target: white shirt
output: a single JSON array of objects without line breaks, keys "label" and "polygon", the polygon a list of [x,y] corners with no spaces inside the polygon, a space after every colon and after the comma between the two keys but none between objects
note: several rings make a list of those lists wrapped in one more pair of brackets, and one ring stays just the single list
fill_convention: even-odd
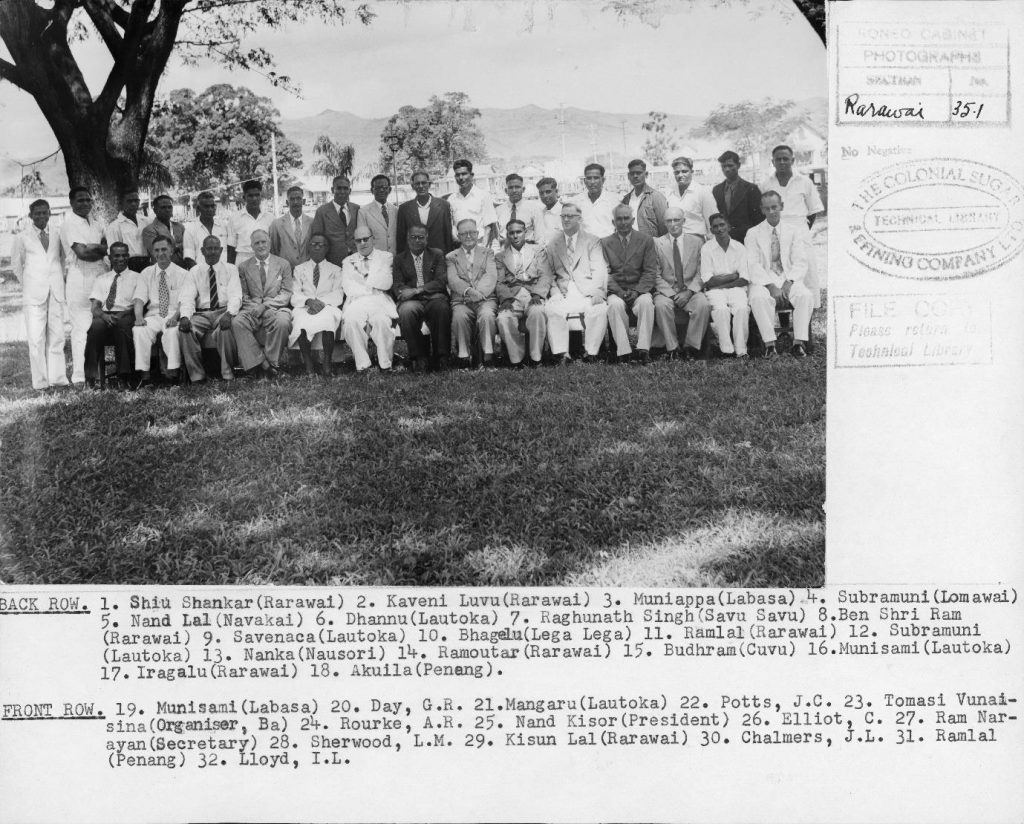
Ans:
[{"label": "white shirt", "polygon": [[392,272],[393,254],[375,249],[366,259],[358,253],[350,255],[344,259],[342,267],[342,286],[347,301],[378,294],[386,293],[392,286],[393,270]]},{"label": "white shirt", "polygon": [[350,204],[347,202],[339,205],[336,201],[332,200],[331,204],[339,215],[339,216],[344,213],[346,227],[352,227],[352,212]]},{"label": "white shirt", "polygon": [[[210,307],[209,265],[203,260],[188,272],[181,289],[180,298],[180,317],[189,318],[197,311],[208,311]],[[217,287],[218,305],[232,315],[237,315],[241,308],[243,296],[237,267],[222,260],[213,265]]]},{"label": "white shirt", "polygon": [[601,239],[615,232],[613,217],[613,209],[621,203],[621,199],[605,189],[595,202],[591,200],[589,193],[585,191],[573,198],[572,202],[580,207],[582,214],[581,230]]},{"label": "white shirt", "polygon": [[[544,229],[540,213],[545,207],[539,201],[522,198],[515,204],[516,210],[516,219],[524,222],[526,226],[526,242],[539,242],[544,240]],[[511,220],[512,202],[506,202],[496,207],[496,214],[500,241],[505,242],[507,235],[507,223]]]},{"label": "white shirt", "polygon": [[417,208],[421,225],[426,226],[429,215],[430,207],[433,200],[433,196],[430,196],[426,204],[427,205],[422,205],[416,200]]},{"label": "white shirt", "polygon": [[107,227],[105,231],[105,236],[107,240],[108,248],[115,242],[121,242],[127,244],[130,256],[136,257],[141,256],[148,256],[142,241],[142,231],[149,221],[137,214],[135,223],[121,212]]},{"label": "white shirt", "polygon": [[537,218],[538,226],[537,233],[535,239],[538,243],[545,244],[559,233],[562,227],[560,218],[562,209],[562,203],[558,201],[549,209],[541,202]]},{"label": "white shirt", "polygon": [[453,236],[458,241],[458,222],[469,218],[475,221],[478,229],[478,238],[482,241],[486,241],[487,236],[486,232],[489,225],[497,223],[497,215],[490,195],[482,192],[475,184],[465,197],[458,190],[447,199],[452,212]]},{"label": "white shirt", "polygon": [[633,220],[632,227],[634,230],[639,231],[637,221],[639,205],[642,199],[642,195],[638,196],[633,189],[630,194],[628,204],[631,208],[633,212]]},{"label": "white shirt", "polygon": [[104,311],[117,312],[130,311],[133,307],[133,301],[140,275],[131,270],[127,269],[119,275],[114,302],[111,308],[107,311],[106,302],[115,274],[113,270],[108,270],[98,275],[95,280],[89,298],[100,302]]},{"label": "white shirt", "polygon": [[710,237],[709,220],[712,215],[718,212],[717,206],[710,188],[696,182],[691,182],[684,193],[680,196],[677,186],[667,198],[668,208],[679,208],[684,212],[683,233]]},{"label": "white shirt", "polygon": [[222,263],[226,261],[228,241],[228,227],[215,218],[212,232],[208,231],[206,226],[197,219],[186,224],[183,239],[183,258],[192,259],[198,263],[205,260],[202,254],[202,245],[207,237],[214,236],[220,240],[222,247],[220,259]]},{"label": "white shirt", "polygon": [[783,206],[782,219],[792,221],[802,221],[806,227],[806,218],[810,215],[825,211],[816,186],[809,178],[795,171],[785,187],[781,185],[775,173],[766,178],[762,188],[762,193],[771,190],[778,192],[782,198]]},{"label": "white shirt", "polygon": [[342,268],[325,259],[319,263],[319,283],[314,287],[314,268],[318,265],[311,259],[297,265],[293,271],[293,291],[291,301],[293,308],[304,308],[308,299],[315,298],[328,305],[339,307],[345,299],[342,283]]},{"label": "white shirt", "polygon": [[104,260],[92,262],[79,260],[72,248],[74,243],[87,244],[100,244],[104,238],[103,228],[98,221],[90,217],[83,218],[72,212],[67,212],[65,216],[60,230],[60,238],[64,251],[65,262],[69,273],[77,271],[85,277],[95,277],[107,270]]},{"label": "white shirt", "polygon": [[182,287],[188,279],[188,272],[175,264],[171,262],[165,271],[169,295],[168,309],[166,315],[159,315],[159,267],[155,264],[144,269],[139,278],[134,295],[134,300],[141,301],[145,304],[145,317],[172,317],[179,309]]},{"label": "white shirt", "polygon": [[243,209],[229,218],[227,229],[227,244],[235,248],[236,252],[236,264],[252,257],[251,234],[258,229],[269,232],[273,217],[270,213],[261,211],[257,217],[253,217],[247,210]]},{"label": "white shirt", "polygon": [[715,238],[704,244],[701,250],[701,260],[700,277],[702,284],[706,284],[713,276],[736,273],[741,277],[749,281],[749,273],[745,246],[731,238],[728,247],[724,251]]}]

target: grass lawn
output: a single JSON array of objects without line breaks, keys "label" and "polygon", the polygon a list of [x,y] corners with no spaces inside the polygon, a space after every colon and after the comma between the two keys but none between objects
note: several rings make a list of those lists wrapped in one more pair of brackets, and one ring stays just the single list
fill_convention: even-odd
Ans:
[{"label": "grass lawn", "polygon": [[570,368],[357,378],[348,373],[326,386],[301,378],[133,393],[65,391],[42,395],[31,391],[25,343],[0,344],[0,577],[9,583],[252,584],[590,585],[821,586],[824,578],[824,453],[825,350],[821,317],[816,318],[817,353],[802,361],[657,363],[649,367],[576,364]]}]

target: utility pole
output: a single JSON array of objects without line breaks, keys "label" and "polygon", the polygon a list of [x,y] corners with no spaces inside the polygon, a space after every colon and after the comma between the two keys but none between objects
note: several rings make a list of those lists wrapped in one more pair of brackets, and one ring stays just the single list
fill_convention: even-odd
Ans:
[{"label": "utility pole", "polygon": [[559,122],[561,137],[561,157],[563,170],[566,164],[566,125],[564,109],[564,103],[559,103],[559,109],[558,122]]},{"label": "utility pole", "polygon": [[273,130],[271,134],[272,173],[273,199],[273,214],[275,218],[278,216],[278,177],[276,151],[276,137]]},{"label": "utility pole", "polygon": [[597,136],[596,138],[597,128],[596,124],[590,124],[589,128],[591,140],[591,146],[593,162],[597,162]]},{"label": "utility pole", "polygon": [[626,130],[627,120],[621,121],[623,141],[623,152],[624,156],[628,152],[626,142]]}]

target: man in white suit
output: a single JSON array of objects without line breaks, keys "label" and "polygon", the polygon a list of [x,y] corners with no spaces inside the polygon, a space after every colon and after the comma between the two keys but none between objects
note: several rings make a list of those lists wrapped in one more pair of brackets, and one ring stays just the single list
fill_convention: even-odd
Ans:
[{"label": "man in white suit", "polygon": [[33,389],[42,390],[55,386],[68,386],[64,355],[65,336],[64,331],[65,286],[61,245],[58,237],[52,236],[48,228],[50,209],[47,200],[36,200],[30,206],[29,216],[32,224],[15,236],[11,250],[12,267],[16,278],[21,282]]},{"label": "man in white suit", "polygon": [[490,248],[480,245],[479,229],[475,220],[467,218],[459,221],[456,228],[461,246],[446,256],[448,281],[452,311],[452,336],[456,343],[459,365],[465,367],[470,365],[472,333],[475,325],[483,354],[483,368],[493,364],[494,339],[497,327],[496,321],[497,303],[495,296],[497,277],[494,256]]},{"label": "man in white suit", "polygon": [[341,307],[344,300],[341,268],[325,259],[329,248],[329,242],[325,235],[316,234],[309,238],[310,259],[298,265],[293,272],[293,291],[292,295],[293,323],[288,346],[298,343],[307,376],[315,376],[312,348],[313,341],[319,334],[322,348],[322,375],[326,380],[332,377],[334,347],[337,333],[342,323]]},{"label": "man in white suit", "polygon": [[74,186],[69,194],[72,212],[65,214],[60,230],[60,239],[66,267],[66,282],[65,299],[71,323],[72,383],[81,386],[85,384],[85,357],[86,339],[93,320],[93,313],[90,298],[97,277],[107,271],[105,260],[107,249],[104,228],[99,221],[91,216],[93,201],[90,191],[83,186]]},{"label": "man in white suit", "polygon": [[141,373],[142,384],[149,383],[152,347],[159,335],[167,363],[167,379],[173,382],[177,380],[181,366],[181,354],[178,328],[181,291],[188,277],[188,272],[171,261],[174,250],[170,238],[161,236],[154,240],[151,247],[156,263],[146,269],[140,274],[134,294],[134,304],[135,324],[132,330],[135,354],[135,369]]},{"label": "man in white suit", "polygon": [[302,187],[294,186],[287,190],[287,213],[277,218],[271,223],[269,231],[271,246],[271,253],[286,260],[293,269],[301,263],[309,259],[308,245],[311,234],[312,217],[303,213],[304,195]]},{"label": "man in white suit", "polygon": [[394,302],[388,293],[393,283],[393,256],[388,252],[376,250],[373,245],[373,237],[366,225],[357,225],[354,235],[356,252],[343,260],[341,283],[345,298],[342,314],[344,337],[353,353],[357,374],[365,374],[372,364],[368,349],[368,342],[371,338],[376,346],[379,368],[385,374],[391,370],[395,337],[393,322],[398,316]]},{"label": "man in white suit", "polygon": [[503,230],[509,245],[495,256],[498,282],[496,292],[499,301],[498,328],[511,363],[516,366],[521,365],[526,355],[526,332],[529,336],[529,350],[531,365],[540,365],[547,326],[544,304],[551,288],[551,281],[542,276],[540,265],[543,250],[526,242],[528,229],[525,221],[518,219],[508,221]]},{"label": "man in white suit", "polygon": [[388,202],[388,197],[392,190],[390,179],[386,175],[378,174],[372,178],[370,186],[374,200],[360,209],[357,217],[359,221],[370,229],[375,249],[395,254],[397,247],[397,205]]},{"label": "man in white suit", "polygon": [[606,301],[608,269],[599,239],[580,230],[582,215],[580,207],[573,202],[564,204],[560,215],[562,230],[549,241],[542,257],[542,275],[555,282],[545,308],[548,321],[548,335],[552,353],[561,365],[570,363],[568,315],[582,315],[584,327],[584,342],[587,362],[594,362],[606,333],[608,305]]},{"label": "man in white suit", "polygon": [[782,220],[783,204],[779,194],[771,189],[761,196],[761,208],[766,220],[748,231],[745,239],[751,283],[748,289],[750,308],[765,345],[765,357],[776,356],[775,313],[777,308],[792,309],[794,343],[791,354],[798,358],[806,357],[810,323],[815,297],[807,284],[809,251],[806,232],[801,225]]}]

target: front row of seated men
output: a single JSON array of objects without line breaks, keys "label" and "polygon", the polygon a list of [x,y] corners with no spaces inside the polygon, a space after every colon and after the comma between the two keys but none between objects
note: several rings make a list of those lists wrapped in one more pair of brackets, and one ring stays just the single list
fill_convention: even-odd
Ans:
[{"label": "front row of seated men", "polygon": [[128,269],[128,246],[115,242],[108,251],[112,270],[97,278],[92,294],[93,321],[87,338],[86,375],[93,383],[104,345],[114,344],[117,370],[126,381],[133,367],[148,381],[152,346],[160,339],[168,377],[174,379],[183,364],[193,382],[205,381],[202,348],[217,348],[222,378],[231,380],[236,361],[251,377],[276,375],[286,347],[298,345],[307,374],[315,374],[313,347],[319,341],[323,376],[330,377],[337,334],[341,329],[360,373],[370,368],[369,340],[374,342],[380,370],[390,371],[398,323],[416,371],[447,367],[452,343],[460,365],[469,365],[476,339],[485,366],[493,362],[495,336],[499,333],[512,365],[540,364],[545,340],[558,363],[569,362],[569,331],[574,322],[583,331],[585,360],[594,361],[609,329],[618,360],[633,354],[628,334],[630,317],[637,322],[637,359],[646,363],[657,333],[671,359],[680,352],[676,322],[687,324],[681,355],[686,360],[698,354],[711,320],[723,354],[746,358],[749,317],[752,312],[770,358],[775,354],[775,310],[793,309],[794,356],[805,356],[814,295],[805,284],[808,251],[805,238],[781,223],[782,201],[776,192],[766,192],[761,199],[766,220],[749,231],[743,245],[730,237],[728,220],[718,213],[710,218],[711,241],[683,232],[684,213],[669,207],[664,218],[669,233],[656,239],[632,229],[633,211],[626,203],[614,207],[615,233],[600,239],[581,231],[581,210],[575,203],[562,206],[561,229],[543,247],[525,243],[526,225],[519,219],[507,222],[507,245],[496,255],[480,243],[476,222],[462,219],[456,227],[461,246],[446,255],[427,246],[427,229],[415,224],[408,232],[408,249],[396,257],[374,248],[371,230],[361,226],[354,233],[356,251],[337,265],[328,261],[329,239],[320,233],[309,238],[310,259],[292,269],[285,259],[270,254],[270,236],[261,229],[251,233],[253,256],[237,267],[221,260],[221,241],[211,234],[202,243],[203,262],[186,271],[171,262],[172,243],[160,237],[152,245],[156,263],[137,274]]}]

